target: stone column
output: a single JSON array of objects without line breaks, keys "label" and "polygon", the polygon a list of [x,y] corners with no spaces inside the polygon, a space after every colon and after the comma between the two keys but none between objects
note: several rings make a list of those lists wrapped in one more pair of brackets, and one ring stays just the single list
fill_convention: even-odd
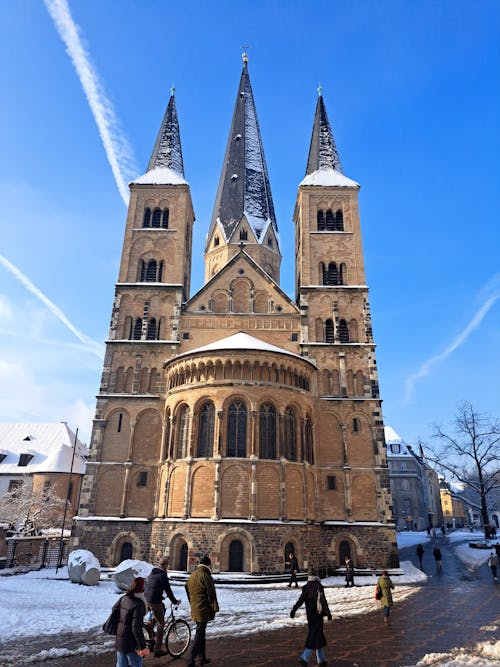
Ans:
[{"label": "stone column", "polygon": [[256,450],[255,452],[256,447],[257,437],[257,411],[252,409],[250,412],[250,456],[256,455]]},{"label": "stone column", "polygon": [[216,462],[215,469],[214,492],[214,511],[212,516],[212,520],[220,520],[220,505],[221,501],[220,496],[220,474],[221,462],[220,457]]},{"label": "stone column", "polygon": [[187,462],[186,478],[185,487],[184,505],[183,518],[185,520],[189,518],[191,490],[192,465],[193,461],[191,457]]},{"label": "stone column", "polygon": [[124,464],[125,470],[125,475],[120,506],[120,518],[124,518],[126,516],[125,512],[126,504],[128,493],[128,489],[130,481],[131,469],[132,465],[130,461],[126,461]]}]

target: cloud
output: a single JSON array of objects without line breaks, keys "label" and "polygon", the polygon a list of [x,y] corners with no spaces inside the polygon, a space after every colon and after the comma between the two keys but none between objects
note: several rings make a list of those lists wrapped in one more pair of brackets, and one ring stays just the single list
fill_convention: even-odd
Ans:
[{"label": "cloud", "polygon": [[37,287],[14,265],[0,254],[0,263],[20,282],[49,309],[51,313],[65,325],[84,345],[86,349],[100,358],[103,358],[103,349],[101,345],[81,332],[75,327],[61,310]]},{"label": "cloud", "polygon": [[97,71],[84,47],[80,38],[78,26],[74,22],[68,5],[67,0],[44,0],[47,9],[73,63],[97,126],[100,136],[120,194],[126,206],[128,206],[129,194],[127,184],[137,173],[132,152],[127,140],[120,128],[120,125],[112,104],[105,93]]},{"label": "cloud", "polygon": [[405,383],[405,402],[409,402],[413,396],[416,382],[421,379],[429,375],[436,366],[447,358],[461,346],[464,344],[469,337],[481,324],[486,315],[500,297],[500,274],[496,274],[485,286],[481,291],[481,298],[485,300],[466,326],[451,342],[440,354],[434,356],[423,362],[417,371],[406,378]]}]

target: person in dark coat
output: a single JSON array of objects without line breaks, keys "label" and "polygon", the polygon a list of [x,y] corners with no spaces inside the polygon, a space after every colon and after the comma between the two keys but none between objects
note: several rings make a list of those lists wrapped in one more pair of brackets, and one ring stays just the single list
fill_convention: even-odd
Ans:
[{"label": "person in dark coat", "polygon": [[389,623],[390,608],[393,604],[392,589],[394,589],[394,585],[390,578],[387,570],[383,570],[381,576],[378,580],[377,584],[381,588],[382,592],[382,596],[380,600],[381,605],[384,611],[384,622]]},{"label": "person in dark coat", "polygon": [[320,581],[319,577],[315,576],[313,568],[309,568],[307,582],[302,589],[300,597],[290,612],[290,617],[294,618],[296,612],[305,602],[308,628],[308,632],[305,643],[305,647],[299,659],[301,665],[307,665],[311,656],[313,650],[315,650],[318,664],[322,667],[327,665],[323,650],[326,645],[326,640],[323,629],[323,617],[327,617],[330,621],[332,617],[324,592],[324,589]]},{"label": "person in dark coat", "polygon": [[196,570],[190,576],[185,586],[187,595],[191,608],[191,618],[196,624],[196,631],[191,650],[190,659],[187,667],[195,667],[196,663],[196,656],[201,656],[200,665],[211,663],[210,659],[206,655],[206,628],[209,621],[213,620],[219,609],[215,587],[211,572],[211,562],[209,557],[205,554],[201,559]]},{"label": "person in dark coat", "polygon": [[154,619],[156,622],[156,629],[154,653],[156,658],[167,654],[162,649],[165,621],[165,607],[163,603],[163,593],[166,593],[167,596],[174,605],[178,605],[182,602],[176,599],[171,589],[167,573],[168,563],[168,557],[164,556],[158,561],[158,567],[154,567],[146,580],[144,594],[148,604],[148,608],[153,612]]},{"label": "person in dark coat", "polygon": [[422,567],[422,561],[424,550],[422,544],[418,544],[416,550],[419,561],[419,565],[421,569]]},{"label": "person in dark coat", "polygon": [[349,556],[345,558],[345,565],[346,569],[345,580],[346,582],[345,587],[350,587],[348,586],[354,587],[354,565],[352,560]]},{"label": "person in dark coat", "polygon": [[298,587],[297,576],[298,571],[299,573],[299,568],[298,561],[294,553],[290,552],[289,554],[290,570],[291,575],[288,587],[291,587],[294,582],[295,587]]},{"label": "person in dark coat", "polygon": [[143,577],[136,577],[132,582],[126,593],[120,600],[119,604],[120,614],[117,628],[116,639],[117,662],[115,667],[143,667],[143,656],[148,655],[149,651],[146,646],[143,630],[143,620],[147,609],[141,594],[144,589],[144,581]]},{"label": "person in dark coat", "polygon": [[436,562],[437,570],[440,572],[442,569],[442,557],[440,549],[436,546],[433,550],[433,555]]}]

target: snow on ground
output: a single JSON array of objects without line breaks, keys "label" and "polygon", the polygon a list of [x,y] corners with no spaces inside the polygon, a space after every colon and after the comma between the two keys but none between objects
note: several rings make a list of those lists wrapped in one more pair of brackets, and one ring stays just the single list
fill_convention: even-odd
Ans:
[{"label": "snow on ground", "polygon": [[[45,569],[15,576],[0,576],[0,642],[11,642],[13,638],[40,636],[63,633],[89,632],[89,639],[99,633],[101,628],[119,594],[115,585],[104,573],[98,586],[90,587],[69,583],[66,567],[56,573],[54,569]],[[252,584],[246,585],[226,584],[217,586],[220,612],[209,626],[209,636],[235,635],[277,629],[292,625],[302,626],[304,620],[300,612],[295,620],[289,619],[289,613],[298,596],[298,591],[280,584]],[[373,592],[377,576],[356,576],[356,588],[345,589],[343,577],[332,577],[322,580],[326,588],[326,594],[334,619],[366,613],[378,608]],[[500,641],[493,645],[485,644],[479,645],[473,655],[466,655],[457,649],[456,654],[428,655],[418,663],[418,667],[468,667],[490,667],[492,659],[500,660]],[[418,590],[416,585],[426,580],[427,576],[408,561],[403,561],[399,570],[393,570],[393,579],[396,586],[394,595],[396,604]],[[457,546],[457,554],[472,570],[486,562],[490,550],[469,549],[467,541],[480,539],[482,535],[456,531],[448,535],[450,540],[466,542]],[[412,532],[398,533],[399,548],[430,542],[426,532]],[[174,594],[183,601],[178,612],[182,616],[189,616],[189,609],[183,585],[171,581]],[[60,647],[49,653],[53,656],[64,655],[65,649]],[[100,649],[112,647],[114,641],[110,638],[109,642],[101,642]],[[80,647],[79,651],[92,651],[92,647]],[[45,651],[38,659],[49,658]]]}]

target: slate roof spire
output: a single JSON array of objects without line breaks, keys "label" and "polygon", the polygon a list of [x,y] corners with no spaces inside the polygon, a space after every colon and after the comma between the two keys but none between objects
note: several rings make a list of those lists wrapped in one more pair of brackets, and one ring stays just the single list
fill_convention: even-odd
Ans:
[{"label": "slate roof spire", "polygon": [[342,167],[323,99],[321,85],[318,88],[318,97],[309,152],[308,161],[306,171],[306,176],[318,170],[332,169],[343,175]]},{"label": "slate roof spire", "polygon": [[265,231],[271,223],[277,235],[277,227],[267,168],[248,69],[248,59],[246,51],[243,55],[243,66],[227,145],[208,237],[208,239],[219,222],[227,241],[244,215],[252,228],[259,242],[263,241]]},{"label": "slate roof spire", "polygon": [[184,172],[182,152],[179,126],[175,102],[175,88],[172,87],[169,101],[152,153],[147,169],[148,172],[155,169],[167,168],[173,171],[184,179]]}]

